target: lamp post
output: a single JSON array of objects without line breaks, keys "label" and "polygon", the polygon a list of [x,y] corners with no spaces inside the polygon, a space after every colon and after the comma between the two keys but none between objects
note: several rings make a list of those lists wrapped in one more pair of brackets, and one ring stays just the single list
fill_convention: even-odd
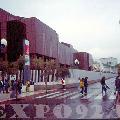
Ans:
[{"label": "lamp post", "polygon": [[[6,56],[7,54],[5,49],[7,46],[7,40],[3,38],[2,38],[0,43],[0,47],[1,53],[0,54],[4,54],[5,56],[5,61],[7,59]],[[2,55],[2,57],[3,57],[3,56]]]},{"label": "lamp post", "polygon": [[1,45],[4,45],[6,48],[7,44],[7,40],[3,38],[1,40]]},{"label": "lamp post", "polygon": [[78,69],[78,66],[80,63],[78,59],[75,59],[74,64],[75,62],[75,67],[76,65]]},{"label": "lamp post", "polygon": [[[2,61],[3,63],[4,59],[6,61],[7,60],[6,57],[7,54],[5,49],[7,45],[7,40],[3,38],[0,40],[0,58]],[[4,74],[5,72],[3,68],[1,68],[2,70],[1,74],[2,73],[1,75],[0,73],[1,76],[0,77],[3,81],[4,79]],[[1,65],[0,67],[2,67]]]}]

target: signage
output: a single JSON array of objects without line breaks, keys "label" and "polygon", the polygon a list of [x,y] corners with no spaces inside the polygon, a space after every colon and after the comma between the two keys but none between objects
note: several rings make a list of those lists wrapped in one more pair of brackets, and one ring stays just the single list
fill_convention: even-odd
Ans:
[{"label": "signage", "polygon": [[25,54],[29,55],[29,46],[27,45],[25,45]]},{"label": "signage", "polygon": [[25,62],[24,69],[23,73],[24,75],[23,79],[24,83],[25,84],[27,80],[30,80],[31,73],[30,68],[30,57],[29,53],[30,55],[29,50],[29,40],[25,39],[24,42],[24,52]]},{"label": "signage", "polygon": [[29,41],[27,40],[25,40],[25,54],[28,54],[29,56]]},{"label": "signage", "polygon": [[25,54],[25,65],[30,65],[30,61],[29,50],[29,41],[27,40],[25,40],[25,52],[24,50]]}]

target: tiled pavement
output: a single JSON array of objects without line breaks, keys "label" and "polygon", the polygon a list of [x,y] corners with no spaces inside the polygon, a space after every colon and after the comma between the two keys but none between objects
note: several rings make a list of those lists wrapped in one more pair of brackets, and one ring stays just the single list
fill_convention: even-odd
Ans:
[{"label": "tiled pavement", "polygon": [[[24,97],[38,94],[43,93],[47,92],[45,91],[47,90],[38,90],[40,91],[29,92],[23,93],[19,95],[18,94],[18,98],[20,98]],[[11,91],[8,93],[2,93],[1,91],[0,96],[0,102],[4,102],[4,101],[16,99],[17,98],[10,98]],[[52,90],[48,90],[48,92],[54,91],[54,89]]]}]

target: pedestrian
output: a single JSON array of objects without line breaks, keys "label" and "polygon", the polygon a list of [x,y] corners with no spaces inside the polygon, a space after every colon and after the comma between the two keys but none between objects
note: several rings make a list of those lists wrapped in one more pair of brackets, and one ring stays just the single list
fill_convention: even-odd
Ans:
[{"label": "pedestrian", "polygon": [[120,76],[119,74],[116,78],[115,83],[116,88],[117,96],[118,101],[120,102]]},{"label": "pedestrian", "polygon": [[9,81],[6,79],[4,83],[4,86],[6,93],[9,93],[8,88],[9,90],[10,84],[9,86]]},{"label": "pedestrian", "polygon": [[1,79],[0,82],[0,94],[3,89],[3,83]]},{"label": "pedestrian", "polygon": [[101,82],[102,88],[102,96],[105,91],[105,96],[107,92],[107,88],[110,88],[106,85],[105,80],[106,79],[105,76],[103,76],[100,82]]},{"label": "pedestrian", "polygon": [[12,89],[10,96],[10,98],[15,98],[17,95],[17,81],[12,80],[11,83],[11,91]]},{"label": "pedestrian", "polygon": [[84,82],[84,89],[85,95],[87,95],[87,91],[88,83],[88,77],[85,77]]},{"label": "pedestrian", "polygon": [[83,78],[81,79],[80,80],[80,87],[81,89],[80,94],[81,92],[83,96],[84,88],[84,78]]},{"label": "pedestrian", "polygon": [[10,83],[11,91],[13,89],[14,85],[14,80],[11,80]]},{"label": "pedestrian", "polygon": [[26,82],[26,92],[29,92],[30,90],[30,81],[28,79]]},{"label": "pedestrian", "polygon": [[0,82],[0,94],[2,90],[4,94],[4,83],[1,79]]},{"label": "pedestrian", "polygon": [[18,85],[17,83],[18,91],[18,93],[21,94],[22,87],[22,83],[19,79],[18,81]]},{"label": "pedestrian", "polygon": [[65,79],[63,77],[61,80],[63,90],[64,88],[65,90],[65,84],[66,86],[65,82]]}]

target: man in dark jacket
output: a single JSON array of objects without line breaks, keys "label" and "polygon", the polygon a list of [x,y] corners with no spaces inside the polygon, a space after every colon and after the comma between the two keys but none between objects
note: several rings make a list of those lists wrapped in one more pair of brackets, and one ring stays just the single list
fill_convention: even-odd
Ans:
[{"label": "man in dark jacket", "polygon": [[[115,80],[115,85],[116,89],[115,93],[116,95],[115,106],[114,106],[116,109],[116,104],[119,103],[120,103],[120,64],[118,67],[118,75]],[[117,95],[116,93],[117,91]]]},{"label": "man in dark jacket", "polygon": [[87,95],[87,91],[88,83],[88,77],[85,77],[84,82],[84,89],[85,95]]},{"label": "man in dark jacket", "polygon": [[1,79],[0,82],[0,94],[3,89],[3,83]]},{"label": "man in dark jacket", "polygon": [[116,91],[120,94],[120,75],[118,75],[115,80]]},{"label": "man in dark jacket", "polygon": [[105,93],[106,96],[107,88],[111,89],[106,85],[105,80],[106,79],[105,76],[103,76],[100,82],[101,82],[102,88],[102,96],[103,94],[103,90]]},{"label": "man in dark jacket", "polygon": [[10,87],[9,82],[6,78],[4,85],[6,93],[9,93],[8,88]]},{"label": "man in dark jacket", "polygon": [[19,79],[17,85],[18,93],[21,94],[22,87],[22,83]]},{"label": "man in dark jacket", "polygon": [[4,94],[4,81],[0,80],[0,94],[2,90]]}]

